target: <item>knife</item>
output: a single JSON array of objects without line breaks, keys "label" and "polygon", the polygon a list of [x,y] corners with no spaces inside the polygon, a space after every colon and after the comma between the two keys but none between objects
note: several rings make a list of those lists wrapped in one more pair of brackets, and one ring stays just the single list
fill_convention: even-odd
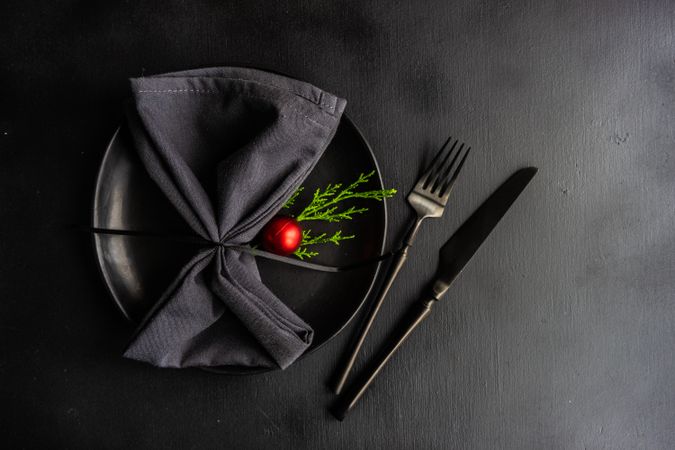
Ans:
[{"label": "knife", "polygon": [[386,342],[371,364],[358,378],[346,393],[339,397],[331,409],[332,414],[339,420],[343,420],[346,415],[356,404],[384,366],[417,326],[430,314],[432,308],[442,297],[459,274],[507,211],[537,172],[536,167],[527,167],[517,171],[510,177],[472,214],[443,246],[440,251],[439,265],[429,295],[413,305],[406,316]]}]

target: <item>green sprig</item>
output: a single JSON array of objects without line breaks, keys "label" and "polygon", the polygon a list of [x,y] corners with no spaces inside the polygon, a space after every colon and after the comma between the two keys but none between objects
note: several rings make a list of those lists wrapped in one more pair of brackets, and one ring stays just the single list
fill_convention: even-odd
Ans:
[{"label": "green sprig", "polygon": [[308,206],[304,208],[296,218],[297,222],[317,220],[323,220],[329,222],[338,222],[341,220],[351,220],[354,215],[366,212],[369,208],[357,208],[353,206],[343,210],[340,210],[337,204],[348,199],[370,199],[380,201],[391,197],[398,192],[394,189],[363,191],[356,191],[357,187],[369,181],[369,180],[376,171],[372,171],[366,174],[360,173],[358,179],[342,190],[342,184],[329,184],[324,190],[318,189],[314,192],[312,200]]},{"label": "green sprig", "polygon": [[346,240],[352,239],[356,236],[354,235],[343,236],[341,230],[337,230],[329,237],[326,232],[316,236],[311,236],[311,230],[302,230],[302,236],[301,247],[293,253],[301,259],[314,257],[318,255],[318,252],[310,251],[306,248],[306,246],[330,243],[340,246],[340,242]]},{"label": "green sprig", "polygon": [[[366,174],[361,173],[356,181],[344,188],[339,184],[329,184],[323,189],[317,189],[313,194],[311,202],[294,218],[299,222],[314,221],[322,220],[330,223],[339,222],[343,220],[352,220],[354,216],[366,212],[369,208],[351,206],[343,209],[339,203],[349,199],[369,199],[379,201],[391,197],[397,193],[396,189],[373,190],[367,191],[358,191],[358,187],[368,182],[376,171],[372,171]],[[339,246],[341,241],[353,239],[354,235],[343,236],[341,230],[337,230],[331,235],[324,233],[312,237],[311,230],[307,229],[302,231],[302,239],[300,247],[293,254],[301,260],[312,258],[320,253],[308,249],[308,246],[331,243]],[[282,208],[287,209],[294,205],[298,197],[304,188],[297,189]]]},{"label": "green sprig", "polygon": [[309,251],[304,247],[299,247],[293,254],[300,259],[303,260],[306,258],[308,259],[318,255],[319,253],[315,251]]},{"label": "green sprig", "polygon": [[301,193],[304,189],[304,187],[299,187],[291,196],[286,202],[283,206],[284,209],[287,209],[294,205],[295,202],[297,198]]}]

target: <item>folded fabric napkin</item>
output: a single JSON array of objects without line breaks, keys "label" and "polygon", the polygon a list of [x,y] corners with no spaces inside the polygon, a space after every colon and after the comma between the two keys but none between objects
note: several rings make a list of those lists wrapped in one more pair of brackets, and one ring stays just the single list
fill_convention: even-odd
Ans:
[{"label": "folded fabric napkin", "polygon": [[214,243],[214,247],[199,251],[185,266],[141,324],[125,353],[126,357],[165,367],[211,366],[230,365],[286,368],[306,350],[312,341],[313,330],[262,283],[253,255],[226,247],[250,242],[283,205],[313,168],[335,133],[346,101],[304,82],[261,71],[241,68],[210,68],[132,79],[133,102],[127,113],[128,123],[139,155],[147,171],[196,234]]}]

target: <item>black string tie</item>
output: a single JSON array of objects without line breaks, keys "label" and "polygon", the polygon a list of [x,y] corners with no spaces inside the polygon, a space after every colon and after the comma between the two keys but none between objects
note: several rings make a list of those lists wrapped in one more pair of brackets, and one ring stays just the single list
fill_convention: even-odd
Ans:
[{"label": "black string tie", "polygon": [[95,234],[127,236],[165,239],[180,242],[184,242],[204,246],[218,246],[232,249],[250,254],[254,256],[263,258],[299,267],[310,270],[335,273],[349,271],[383,261],[400,252],[401,249],[394,251],[390,251],[376,257],[367,259],[351,264],[340,266],[335,266],[312,263],[293,258],[283,256],[248,246],[234,245],[211,241],[197,236],[192,236],[150,231],[112,229],[92,227],[88,227],[83,230]]}]

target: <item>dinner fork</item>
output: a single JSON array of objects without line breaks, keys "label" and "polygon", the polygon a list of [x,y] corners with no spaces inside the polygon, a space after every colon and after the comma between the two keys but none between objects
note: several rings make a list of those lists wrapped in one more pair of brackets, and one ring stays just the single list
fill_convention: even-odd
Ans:
[{"label": "dinner fork", "polygon": [[368,333],[390,288],[408,257],[408,251],[415,239],[421,224],[427,218],[437,218],[442,216],[454,184],[462,168],[471,148],[460,142],[449,137],[434,158],[426,172],[419,179],[407,198],[409,204],[416,211],[416,218],[405,238],[402,246],[391,265],[390,270],[383,283],[382,288],[369,313],[341,370],[336,376],[333,388],[335,393],[339,394],[342,390]]}]

